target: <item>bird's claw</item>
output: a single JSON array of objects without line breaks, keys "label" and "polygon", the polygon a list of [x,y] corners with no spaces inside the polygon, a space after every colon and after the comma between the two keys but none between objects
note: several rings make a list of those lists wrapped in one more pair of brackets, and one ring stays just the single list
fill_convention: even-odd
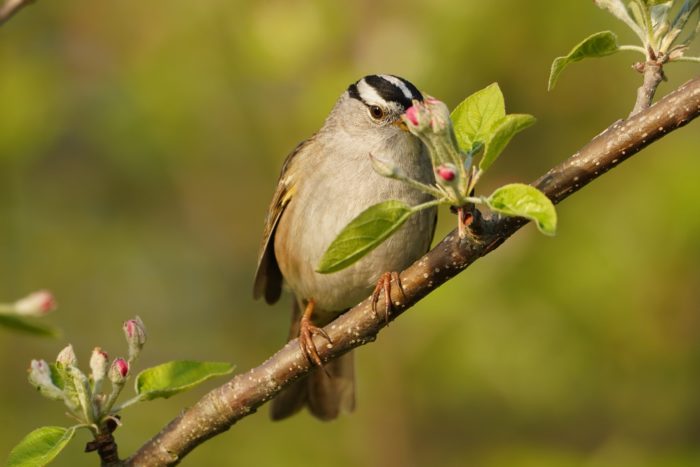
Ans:
[{"label": "bird's claw", "polygon": [[331,344],[333,343],[331,338],[323,329],[316,326],[311,323],[311,316],[313,313],[314,305],[314,301],[309,301],[300,322],[299,344],[302,352],[310,362],[319,367],[324,367],[313,339],[314,335],[319,335]]},{"label": "bird's claw", "polygon": [[377,307],[380,295],[383,293],[384,299],[384,311],[383,315],[385,323],[389,323],[390,312],[392,308],[391,292],[392,288],[392,281],[396,284],[403,297],[405,298],[405,294],[400,281],[399,273],[394,271],[395,272],[386,272],[382,274],[376,285],[371,298],[373,312],[378,315]]}]

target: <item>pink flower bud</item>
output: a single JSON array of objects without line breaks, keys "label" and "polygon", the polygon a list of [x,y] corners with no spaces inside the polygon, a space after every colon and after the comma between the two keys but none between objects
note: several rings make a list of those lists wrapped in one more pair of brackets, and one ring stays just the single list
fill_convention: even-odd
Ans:
[{"label": "pink flower bud", "polygon": [[450,164],[443,164],[436,169],[437,174],[443,181],[450,182],[454,180],[456,176],[456,171],[454,167]]},{"label": "pink flower bud", "polygon": [[32,383],[38,386],[40,385],[53,384],[52,380],[49,366],[46,361],[42,360],[32,360],[30,365],[29,374],[29,378]]},{"label": "pink flower bud", "polygon": [[97,346],[93,351],[89,362],[91,370],[92,378],[94,382],[102,381],[105,377],[108,369],[108,357],[107,353]]},{"label": "pink flower bud", "polygon": [[414,125],[418,126],[418,119],[417,110],[415,106],[411,106],[405,111],[405,115],[408,120]]},{"label": "pink flower bud", "polygon": [[19,300],[14,303],[14,309],[17,314],[28,316],[40,316],[56,309],[56,303],[52,293],[46,290],[42,290],[33,293]]},{"label": "pink flower bud", "polygon": [[122,358],[118,358],[113,361],[109,373],[109,378],[112,383],[119,384],[123,383],[128,375],[129,371],[129,366],[127,362]]},{"label": "pink flower bud", "polygon": [[145,343],[147,338],[145,326],[140,317],[137,316],[133,319],[127,320],[123,325],[124,332],[129,348],[129,359],[131,360],[137,356]]},{"label": "pink flower bud", "polygon": [[56,362],[64,367],[73,366],[77,366],[77,358],[74,352],[72,345],[70,344],[60,351],[56,359]]}]

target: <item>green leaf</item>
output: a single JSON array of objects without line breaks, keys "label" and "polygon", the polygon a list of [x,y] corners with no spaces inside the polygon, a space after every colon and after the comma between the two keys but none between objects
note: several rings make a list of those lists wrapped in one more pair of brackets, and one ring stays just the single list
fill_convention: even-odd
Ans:
[{"label": "green leaf", "polygon": [[137,377],[135,383],[135,390],[142,400],[151,400],[157,398],[168,398],[176,394],[187,390],[213,377],[225,375],[231,373],[235,367],[230,364],[222,362],[179,361],[172,361],[143,370]]},{"label": "green leaf", "polygon": [[74,379],[70,374],[69,369],[60,364],[54,363],[48,365],[51,371],[51,378],[54,384],[66,394],[66,404],[73,410],[81,408],[81,396],[79,388],[76,387]]},{"label": "green leaf", "polygon": [[479,164],[479,170],[486,171],[498,157],[513,137],[519,132],[535,123],[536,119],[533,116],[525,114],[509,114],[502,119],[495,125],[490,139],[486,143],[483,155]]},{"label": "green leaf", "polygon": [[644,30],[633,19],[630,15],[628,10],[622,0],[594,0],[597,6],[607,10],[630,27],[640,39],[644,43],[646,43],[646,36]]},{"label": "green leaf", "polygon": [[[88,420],[90,416],[90,405],[91,407],[89,382],[87,377],[81,370],[74,366],[68,366],[65,370],[65,374],[70,380],[72,384],[68,385],[75,391],[75,397],[77,398],[78,404],[85,416],[85,419]],[[70,397],[68,388],[64,388],[64,392]]]},{"label": "green leaf", "polygon": [[603,31],[594,34],[585,39],[571,50],[568,55],[564,56],[558,57],[553,61],[551,68],[548,85],[548,90],[552,90],[563,70],[570,64],[585,59],[583,58],[601,57],[613,54],[619,50],[616,35],[609,31]]},{"label": "green leaf", "polygon": [[47,426],[36,429],[30,433],[17,445],[12,450],[9,455],[7,463],[7,467],[40,467],[48,464],[56,457],[72,438],[75,433],[75,427],[68,428],[52,426]]},{"label": "green leaf", "polygon": [[690,28],[690,31],[687,36],[681,41],[680,45],[685,47],[689,46],[694,41],[696,36],[700,33],[700,14],[694,18],[695,26]]},{"label": "green leaf", "polygon": [[681,8],[678,12],[672,24],[672,29],[677,30],[682,30],[686,24],[690,16],[694,10],[700,6],[700,0],[686,0]]},{"label": "green leaf", "polygon": [[56,337],[60,335],[60,332],[55,328],[30,318],[25,318],[13,315],[0,314],[0,325],[13,330],[38,336],[49,337]]},{"label": "green leaf", "polygon": [[635,1],[631,1],[628,5],[629,11],[636,24],[640,25],[644,30],[649,30],[650,26],[647,21],[647,15],[645,14],[648,10],[646,4],[642,3],[640,4],[639,0]]},{"label": "green leaf", "polygon": [[361,213],[347,225],[333,241],[327,249],[320,261],[316,271],[324,274],[338,271],[347,267],[361,258],[379,245],[402,225],[413,213],[413,209],[405,203],[395,200],[390,200],[372,206]]},{"label": "green leaf", "polygon": [[652,26],[655,30],[662,24],[666,22],[668,18],[668,14],[672,6],[673,1],[660,1],[658,2],[648,2],[650,7],[650,11],[652,20]]},{"label": "green leaf", "polygon": [[478,142],[485,143],[490,136],[492,127],[505,116],[505,107],[503,95],[497,83],[494,83],[473,94],[460,103],[452,112],[451,117],[455,134],[459,145],[463,150],[468,151]]},{"label": "green leaf", "polygon": [[65,375],[63,368],[59,369],[56,363],[50,363],[49,366],[52,381],[59,389],[64,390],[66,386]]},{"label": "green leaf", "polygon": [[485,200],[491,210],[510,216],[517,216],[526,218],[535,221],[539,230],[546,235],[554,235],[556,231],[557,217],[556,211],[554,206],[550,199],[543,193],[537,189],[529,185],[516,183],[503,186],[495,191],[490,197]]}]

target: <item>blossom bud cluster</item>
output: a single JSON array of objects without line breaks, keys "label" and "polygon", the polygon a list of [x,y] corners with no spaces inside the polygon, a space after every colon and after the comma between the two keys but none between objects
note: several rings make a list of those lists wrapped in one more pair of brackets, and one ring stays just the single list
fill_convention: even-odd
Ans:
[{"label": "blossom bud cluster", "polygon": [[[58,353],[55,364],[50,364],[43,360],[32,360],[28,373],[29,383],[47,398],[63,401],[73,416],[88,424],[99,424],[109,415],[112,407],[130,374],[130,364],[141,350],[146,341],[146,331],[142,320],[138,317],[125,321],[123,328],[128,347],[129,359],[117,358],[110,363],[107,353],[99,347],[93,349],[89,362],[90,376],[85,375],[78,367],[78,360],[72,345],[67,346]],[[107,379],[111,382],[111,393],[105,394],[101,392],[102,383]]]},{"label": "blossom bud cluster", "polygon": [[457,206],[464,205],[468,196],[468,176],[467,167],[468,155],[461,152],[457,145],[450,118],[449,109],[443,102],[428,96],[422,101],[414,101],[412,106],[403,114],[402,119],[409,131],[423,142],[428,149],[436,177],[437,184],[444,188],[445,196],[451,204]]}]

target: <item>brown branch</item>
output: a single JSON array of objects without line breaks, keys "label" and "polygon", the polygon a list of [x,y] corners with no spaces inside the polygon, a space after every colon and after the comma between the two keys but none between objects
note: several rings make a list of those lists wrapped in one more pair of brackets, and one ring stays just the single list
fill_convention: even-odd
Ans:
[{"label": "brown branch", "polygon": [[0,26],[2,25],[18,12],[22,8],[34,2],[34,0],[7,0],[0,8]]},{"label": "brown branch", "polygon": [[[294,339],[263,364],[234,378],[206,395],[192,407],[184,411],[135,453],[125,464],[153,466],[177,464],[187,453],[206,440],[229,429],[234,423],[255,411],[293,381],[307,374],[311,368],[305,357],[300,353],[298,342]],[[664,135],[686,124],[700,114],[700,78],[695,78],[664,98],[655,105],[624,121],[618,121],[564,162],[553,168],[532,184],[547,194],[556,204]],[[468,237],[461,242],[455,230],[451,233],[426,255],[400,274],[405,296],[403,303],[395,303],[392,320],[442,284],[497,247],[527,222],[521,219],[496,217],[483,220],[476,211]],[[351,349],[375,340],[377,333],[385,326],[385,322],[373,313],[369,300],[365,300],[324,328],[335,342],[329,349],[319,338],[316,342],[323,361],[334,359]]]},{"label": "brown branch", "polygon": [[87,443],[85,448],[85,452],[91,452],[96,451],[101,459],[101,466],[105,467],[112,466],[117,466],[121,464],[118,453],[118,447],[112,433],[119,427],[119,415],[113,418],[111,416],[100,428],[100,432],[96,435],[94,440]]}]

